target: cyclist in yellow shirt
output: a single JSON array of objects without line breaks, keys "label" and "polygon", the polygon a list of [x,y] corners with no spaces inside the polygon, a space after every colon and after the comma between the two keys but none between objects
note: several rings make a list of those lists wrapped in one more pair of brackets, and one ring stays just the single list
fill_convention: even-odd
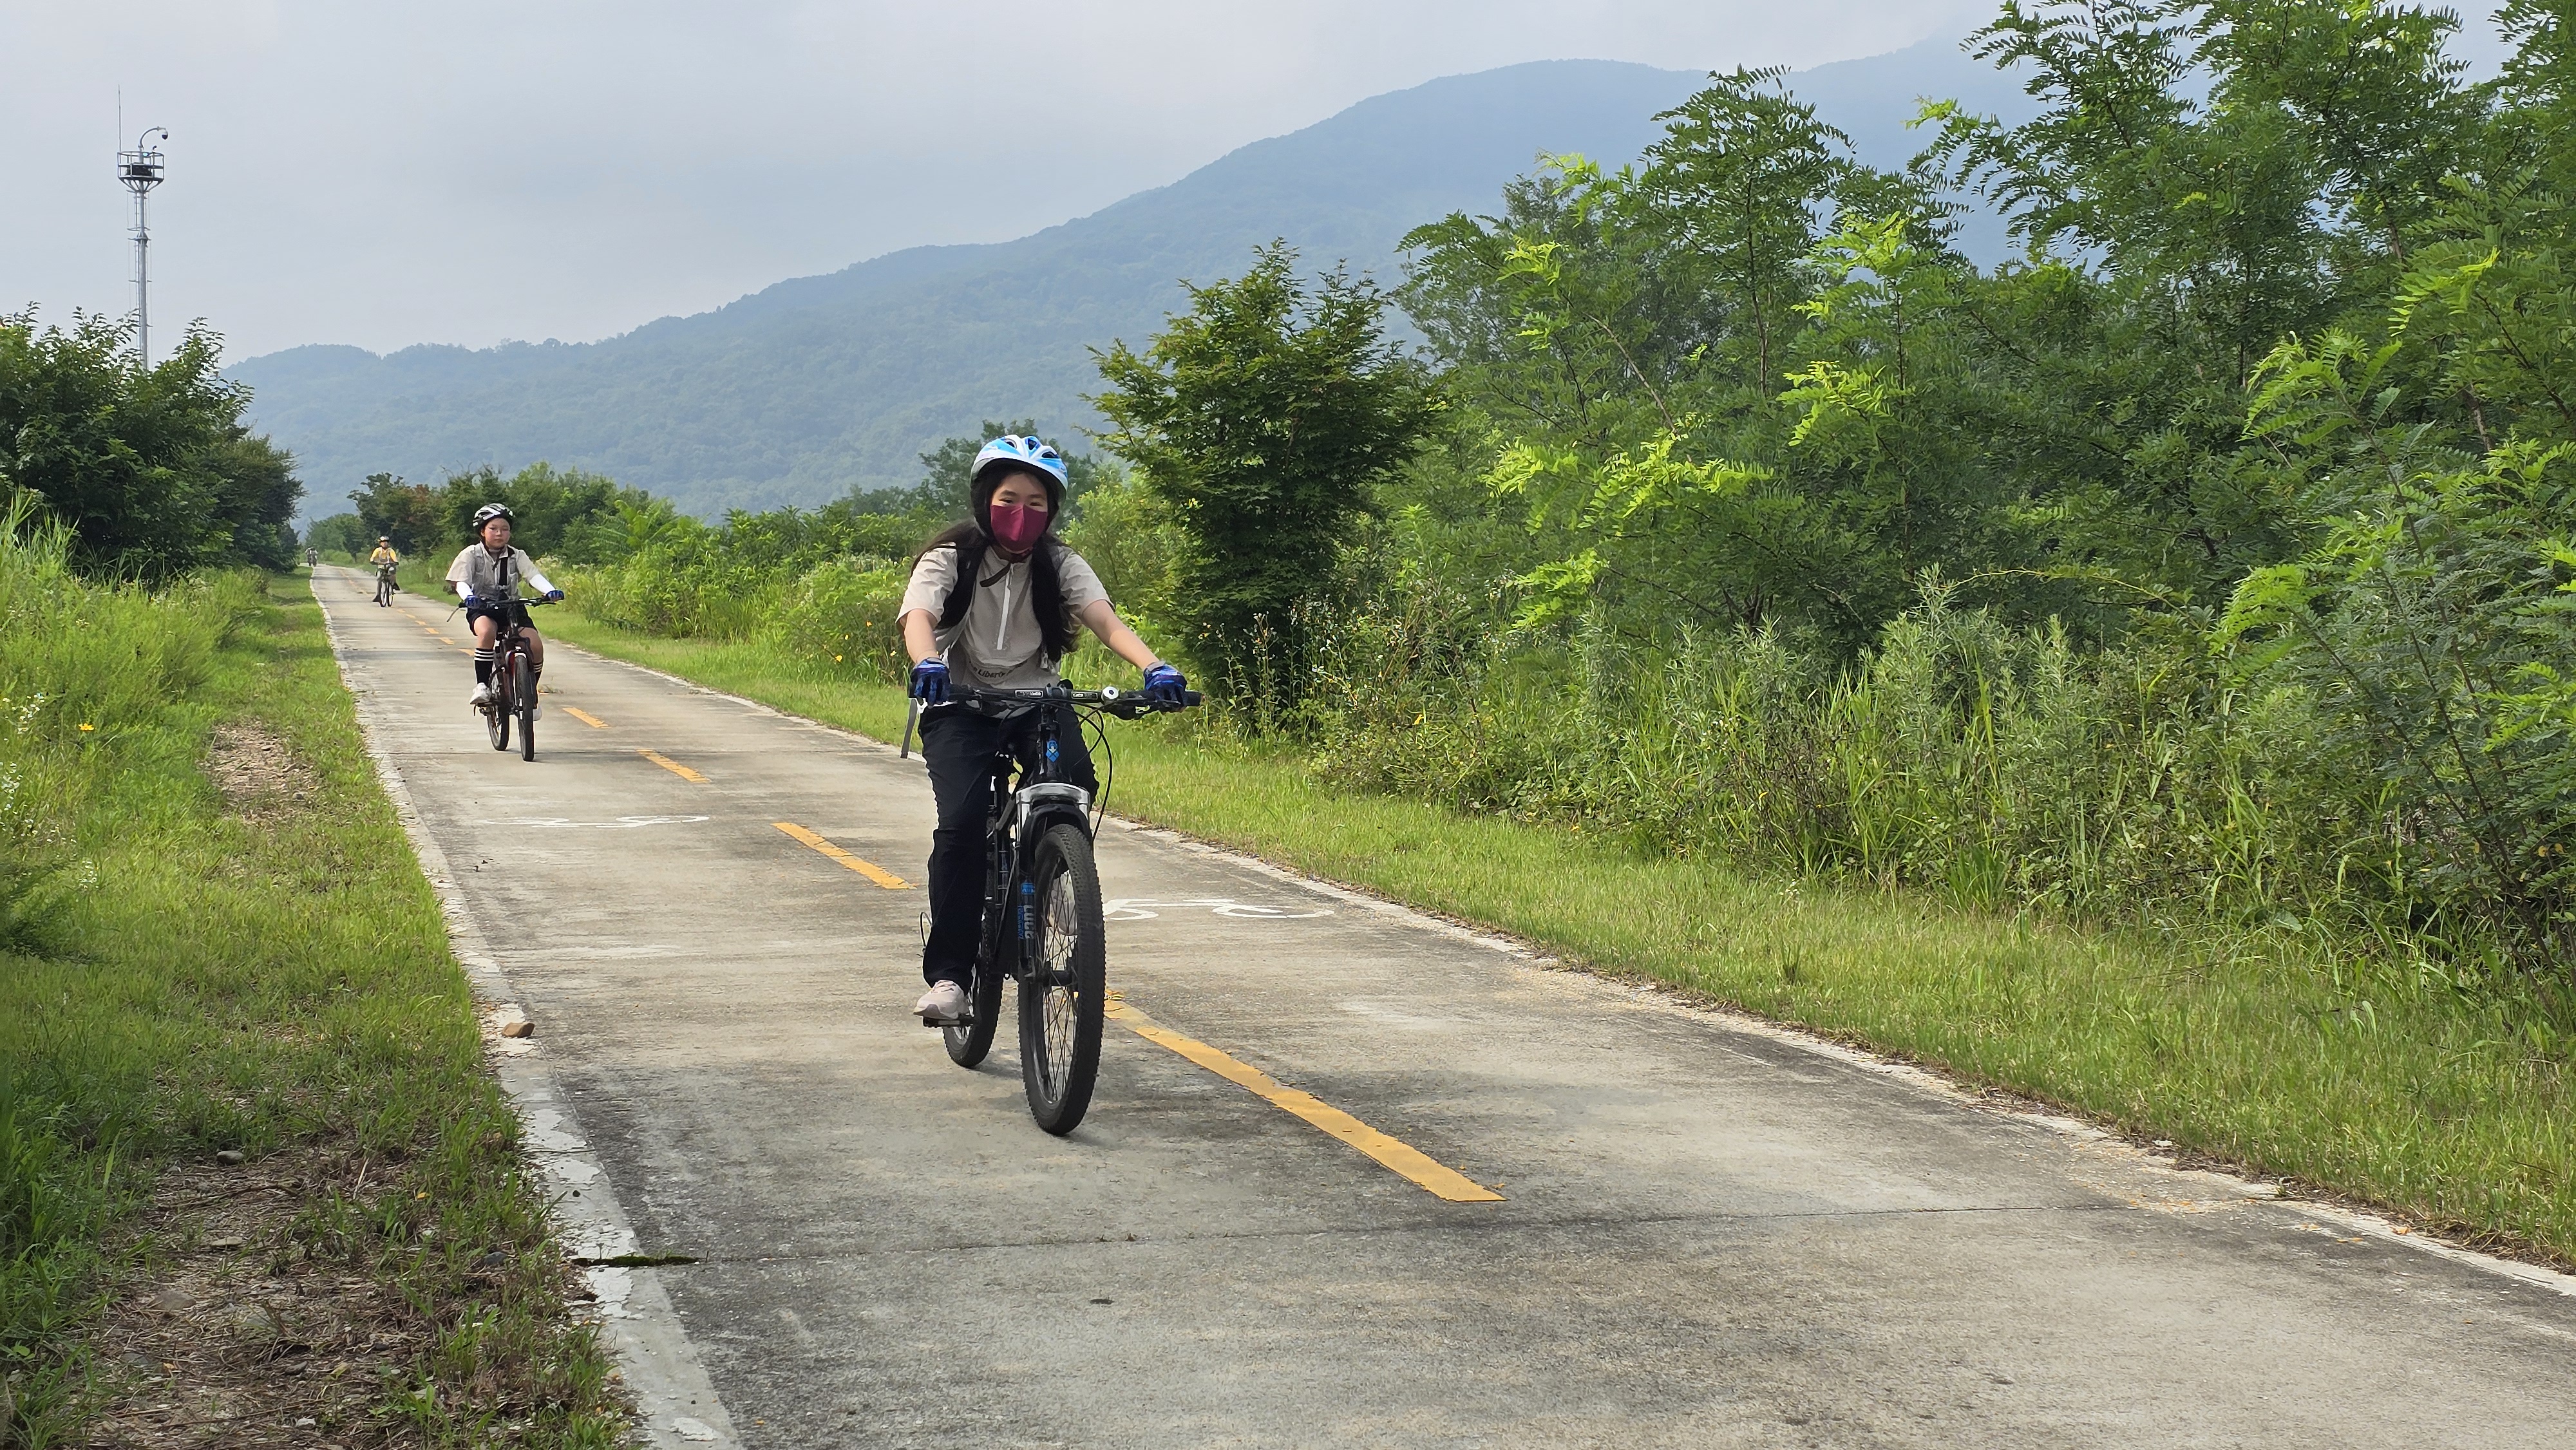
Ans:
[{"label": "cyclist in yellow shirt", "polygon": [[381,606],[390,607],[392,594],[396,591],[395,574],[400,562],[398,553],[391,544],[388,536],[380,536],[379,542],[370,557],[370,563],[376,567],[378,577],[374,601]]}]

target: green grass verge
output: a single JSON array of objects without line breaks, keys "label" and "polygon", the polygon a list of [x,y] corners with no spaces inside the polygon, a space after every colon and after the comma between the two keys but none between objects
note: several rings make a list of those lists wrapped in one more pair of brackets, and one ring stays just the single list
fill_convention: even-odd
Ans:
[{"label": "green grass verge", "polygon": [[[1640,855],[1613,842],[1331,787],[1292,753],[1257,751],[1160,722],[1120,731],[1114,809],[1316,875],[1507,932],[1571,960],[1684,987],[1720,1002],[1955,1072],[1965,1079],[2070,1108],[2133,1133],[2171,1139],[2187,1151],[2380,1205],[2491,1247],[2563,1263],[2576,1261],[2576,1118],[2563,1032],[2515,1001],[2432,973],[2356,975],[2327,945],[2293,939],[2186,941],[1979,916],[1900,895],[1749,875],[1710,863]],[[789,660],[770,646],[659,639],[602,625],[565,610],[546,622],[561,639],[881,739],[894,740],[905,717],[900,691]]]},{"label": "green grass verge", "polygon": [[[112,1298],[151,1284],[175,1250],[140,1212],[155,1175],[239,1149],[251,1174],[276,1154],[357,1166],[353,1177],[314,1189],[272,1241],[249,1245],[280,1276],[314,1264],[381,1284],[415,1350],[368,1392],[367,1422],[337,1428],[370,1444],[623,1444],[624,1422],[596,1336],[564,1312],[572,1271],[549,1241],[538,1186],[523,1174],[516,1120],[487,1067],[464,975],[449,952],[440,912],[373,772],[314,605],[299,579],[233,575],[157,595],[85,588],[26,559],[26,545],[0,545],[0,596],[70,600],[39,640],[14,608],[0,650],[11,697],[49,696],[8,739],[8,782],[42,776],[44,820],[12,829],[11,934],[0,972],[0,1445],[72,1443],[101,1404],[135,1393],[134,1366],[91,1358],[84,1341]],[[239,784],[229,803],[208,775],[209,752],[243,758],[268,781]],[[117,689],[99,679],[150,652],[169,667]]]}]

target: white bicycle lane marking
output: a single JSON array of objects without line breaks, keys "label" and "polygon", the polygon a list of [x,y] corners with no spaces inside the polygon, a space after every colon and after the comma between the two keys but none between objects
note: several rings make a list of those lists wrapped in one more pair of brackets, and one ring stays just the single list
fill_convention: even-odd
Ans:
[{"label": "white bicycle lane marking", "polygon": [[1138,921],[1156,919],[1165,911],[1204,910],[1218,916],[1237,919],[1282,920],[1310,919],[1335,914],[1328,908],[1300,911],[1225,898],[1200,898],[1176,900],[1145,898],[1121,898],[1103,902],[1104,921]]}]

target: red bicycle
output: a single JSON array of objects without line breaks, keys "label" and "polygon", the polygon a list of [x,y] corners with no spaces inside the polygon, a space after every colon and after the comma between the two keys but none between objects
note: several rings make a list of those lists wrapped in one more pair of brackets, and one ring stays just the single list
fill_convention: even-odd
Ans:
[{"label": "red bicycle", "polygon": [[554,601],[540,599],[513,601],[505,617],[505,627],[496,631],[495,659],[489,698],[480,708],[485,715],[494,750],[508,750],[515,719],[523,761],[535,760],[534,730],[538,712],[536,669],[524,632],[533,629],[525,612],[528,608]]}]

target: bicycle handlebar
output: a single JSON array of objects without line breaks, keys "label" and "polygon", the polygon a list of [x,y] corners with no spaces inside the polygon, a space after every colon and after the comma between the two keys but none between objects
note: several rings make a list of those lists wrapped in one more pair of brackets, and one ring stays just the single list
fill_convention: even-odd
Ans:
[{"label": "bicycle handlebar", "polygon": [[1093,708],[1130,720],[1147,713],[1167,713],[1202,704],[1204,698],[1198,691],[1184,691],[1179,701],[1157,701],[1139,692],[1123,691],[1113,686],[1094,691],[1073,690],[1062,685],[1037,689],[993,690],[951,683],[948,698],[959,701],[975,701],[1032,706],[1054,703]]}]

